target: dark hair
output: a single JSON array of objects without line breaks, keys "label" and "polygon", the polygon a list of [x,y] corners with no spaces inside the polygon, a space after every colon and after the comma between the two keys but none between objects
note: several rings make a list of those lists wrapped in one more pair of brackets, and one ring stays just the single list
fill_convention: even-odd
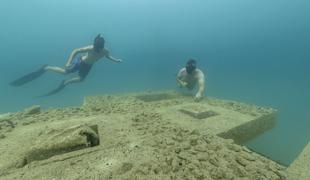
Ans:
[{"label": "dark hair", "polygon": [[188,74],[191,74],[196,68],[196,64],[197,66],[196,60],[192,59],[189,59],[187,62],[186,66],[186,70]]},{"label": "dark hair", "polygon": [[104,47],[105,41],[103,37],[102,38],[101,34],[98,34],[94,40],[93,46],[94,46],[95,51],[97,51],[97,52],[103,49]]}]

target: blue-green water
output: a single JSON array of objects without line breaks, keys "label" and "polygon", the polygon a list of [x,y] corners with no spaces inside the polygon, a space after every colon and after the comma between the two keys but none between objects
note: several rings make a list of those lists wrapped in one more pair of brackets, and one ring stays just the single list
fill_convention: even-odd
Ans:
[{"label": "blue-green water", "polygon": [[[32,104],[39,104],[45,107],[56,107],[81,104],[84,96],[98,94],[135,91],[171,89],[176,88],[174,75],[184,64],[189,57],[197,59],[199,67],[207,74],[207,88],[206,95],[235,100],[272,107],[279,109],[278,122],[276,128],[248,143],[249,147],[284,164],[289,164],[310,140],[310,95],[309,72],[310,62],[310,1],[304,0],[189,0],[158,0],[154,1],[134,0],[52,0],[1,0],[0,5],[0,50],[1,54],[0,79],[0,113],[20,110]],[[106,46],[114,56],[125,60],[121,65],[106,60],[97,63],[85,82],[68,87],[61,93],[51,97],[38,99],[34,97],[55,88],[62,79],[71,77],[50,73],[35,81],[19,88],[14,88],[7,85],[10,81],[47,63],[53,65],[63,65],[73,49],[90,44],[97,33],[102,33],[106,40]]]}]

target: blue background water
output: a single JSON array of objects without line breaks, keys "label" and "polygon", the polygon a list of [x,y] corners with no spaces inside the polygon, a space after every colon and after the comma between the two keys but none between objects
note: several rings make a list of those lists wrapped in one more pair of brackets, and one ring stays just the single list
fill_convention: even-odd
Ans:
[{"label": "blue background water", "polygon": [[[0,79],[0,113],[18,111],[32,104],[39,104],[45,107],[56,107],[81,104],[84,96],[98,94],[134,91],[172,89],[176,88],[174,75],[185,63],[189,57],[197,59],[199,67],[207,74],[207,95],[273,107],[279,109],[278,123],[277,127],[247,144],[251,148],[287,165],[296,157],[310,138],[309,86],[310,44],[310,1],[306,0],[186,0],[158,0],[154,1],[134,0],[30,0],[26,1],[16,0],[1,0],[0,5],[0,50],[1,54]],[[7,85],[10,81],[47,63],[53,65],[63,65],[73,49],[90,44],[97,33],[102,33],[106,40],[106,46],[114,56],[125,60],[121,65],[105,60],[97,63],[85,82],[68,87],[61,93],[51,97],[40,99],[34,97],[55,88],[62,79],[71,77],[49,73],[37,80],[19,88],[14,88]]]}]

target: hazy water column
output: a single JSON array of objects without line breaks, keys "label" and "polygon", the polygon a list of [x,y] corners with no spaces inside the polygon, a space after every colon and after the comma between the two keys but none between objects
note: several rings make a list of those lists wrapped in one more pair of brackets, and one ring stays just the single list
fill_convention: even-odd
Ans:
[{"label": "hazy water column", "polygon": [[[187,1],[183,0],[155,1],[129,0],[90,1],[74,0],[67,1],[33,0],[25,2],[17,0],[2,0],[0,4],[0,19],[2,23],[0,31],[1,60],[0,83],[1,112],[15,111],[35,103],[45,106],[61,106],[81,103],[83,96],[94,94],[149,89],[175,88],[174,75],[184,64],[189,57],[196,58],[200,68],[207,72],[207,95],[266,105],[279,109],[278,127],[248,144],[253,148],[284,163],[289,163],[309,139],[309,114],[305,107],[309,107],[309,70],[309,10],[309,1],[269,0],[258,1],[254,0],[219,0],[207,1],[197,0]],[[102,32],[106,39],[108,47],[115,56],[124,59],[124,63],[119,65],[104,61],[97,64],[85,82],[67,88],[61,94],[45,99],[36,99],[32,97],[54,88],[65,77],[51,73],[34,82],[18,89],[6,86],[10,80],[34,69],[45,63],[62,66],[72,49],[89,44],[98,32]]]}]

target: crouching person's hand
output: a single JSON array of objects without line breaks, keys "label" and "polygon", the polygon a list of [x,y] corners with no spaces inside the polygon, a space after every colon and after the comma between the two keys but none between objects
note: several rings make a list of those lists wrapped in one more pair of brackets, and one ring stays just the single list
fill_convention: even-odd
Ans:
[{"label": "crouching person's hand", "polygon": [[197,93],[194,98],[194,101],[198,102],[202,100],[203,97],[201,93]]}]

